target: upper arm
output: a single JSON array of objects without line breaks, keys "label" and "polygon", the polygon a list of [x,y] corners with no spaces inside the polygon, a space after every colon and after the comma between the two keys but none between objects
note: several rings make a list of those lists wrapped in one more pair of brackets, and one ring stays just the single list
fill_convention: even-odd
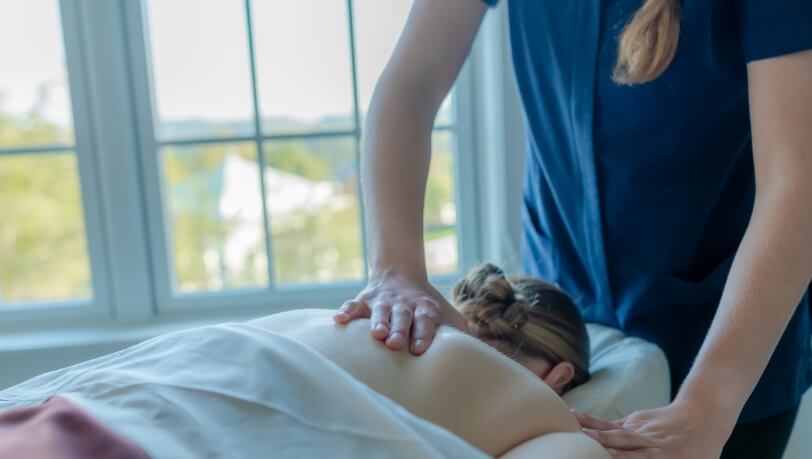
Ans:
[{"label": "upper arm", "polygon": [[757,182],[761,183],[795,176],[799,173],[804,174],[798,178],[812,181],[812,50],[750,62],[748,66],[748,77],[753,145]]},{"label": "upper arm", "polygon": [[382,80],[395,81],[401,88],[405,87],[414,89],[427,98],[435,108],[439,106],[455,80],[469,52],[474,39],[487,9],[486,4],[481,0],[415,0],[404,30],[382,76]]}]

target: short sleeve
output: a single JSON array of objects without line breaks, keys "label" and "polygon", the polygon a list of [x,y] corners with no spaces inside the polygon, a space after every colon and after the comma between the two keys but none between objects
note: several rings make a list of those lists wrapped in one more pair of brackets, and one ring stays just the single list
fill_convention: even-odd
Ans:
[{"label": "short sleeve", "polygon": [[812,0],[739,0],[739,27],[744,56],[747,62],[812,49]]}]

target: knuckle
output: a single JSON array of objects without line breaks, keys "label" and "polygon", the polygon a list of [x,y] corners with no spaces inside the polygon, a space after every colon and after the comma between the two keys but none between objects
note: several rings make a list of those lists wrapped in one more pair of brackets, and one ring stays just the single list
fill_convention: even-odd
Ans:
[{"label": "knuckle", "polygon": [[410,318],[414,315],[412,308],[405,306],[401,304],[402,305],[395,306],[393,310],[397,315],[403,318]]},{"label": "knuckle", "polygon": [[378,295],[378,292],[374,290],[364,290],[358,295],[357,299],[364,301],[366,301],[370,300],[374,298]]},{"label": "knuckle", "polygon": [[391,325],[391,331],[393,334],[396,333],[407,334],[408,330],[410,329],[409,324],[406,323],[402,321],[393,321]]},{"label": "knuckle", "polygon": [[434,304],[435,302],[430,296],[426,295],[420,295],[415,298],[416,303],[417,302],[423,304]]},{"label": "knuckle", "polygon": [[432,309],[423,307],[419,309],[415,312],[415,319],[422,321],[435,322],[438,317],[437,311]]},{"label": "knuckle", "polygon": [[383,314],[377,310],[373,310],[370,318],[371,320],[371,324],[373,327],[379,325],[379,324],[388,325],[389,321],[389,317],[387,314]]},{"label": "knuckle", "polygon": [[426,299],[428,300],[422,300],[417,303],[420,307],[432,310],[439,311],[440,308],[438,304],[434,301],[430,299]]}]

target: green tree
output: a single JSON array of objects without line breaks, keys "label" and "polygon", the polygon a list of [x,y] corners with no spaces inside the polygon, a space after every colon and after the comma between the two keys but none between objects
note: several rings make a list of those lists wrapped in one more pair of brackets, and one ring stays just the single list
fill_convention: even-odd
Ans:
[{"label": "green tree", "polygon": [[[0,207],[3,213],[0,223],[0,298],[4,302],[18,302],[89,297],[91,293],[90,273],[76,158],[72,152],[43,154],[0,156]],[[34,116],[23,119],[0,113],[0,145],[7,146],[27,145],[42,145],[70,137],[58,127]]]},{"label": "green tree", "polygon": [[[0,224],[0,294],[5,302],[86,297],[92,295],[81,197],[76,159],[72,152],[49,154],[0,156],[0,208],[4,211]],[[314,183],[329,183],[335,193],[329,203],[318,205],[312,204],[270,219],[274,275],[278,283],[318,282],[361,278],[363,266],[360,212],[357,181],[356,146],[353,138],[265,142],[265,165]],[[260,180],[258,155],[254,142],[198,145],[193,147],[168,146],[156,153],[161,157],[164,198],[176,280],[181,290],[192,291],[262,285],[266,279],[264,237],[257,240],[254,252],[245,257],[241,265],[212,271],[205,258],[207,252],[220,254],[237,229],[247,223],[238,217],[229,219],[220,215],[219,206],[222,190],[222,171],[227,155],[235,155],[256,165],[257,173],[245,180]],[[449,235],[455,230],[442,219],[443,208],[454,201],[452,135],[440,134],[435,136],[433,156],[426,194],[425,222],[427,239]],[[22,118],[0,112],[0,145],[5,147],[71,141],[71,133],[34,115]]]}]

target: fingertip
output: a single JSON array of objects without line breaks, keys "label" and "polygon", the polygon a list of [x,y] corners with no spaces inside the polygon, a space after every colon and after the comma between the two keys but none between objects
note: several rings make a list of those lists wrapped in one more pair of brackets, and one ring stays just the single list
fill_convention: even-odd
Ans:
[{"label": "fingertip", "polygon": [[373,337],[379,340],[385,340],[389,335],[389,331],[387,327],[383,324],[378,323],[372,330]]},{"label": "fingertip", "polygon": [[419,338],[414,341],[410,349],[411,353],[416,356],[421,355],[426,351],[428,347],[428,343],[426,339]]},{"label": "fingertip", "polygon": [[348,322],[349,321],[349,317],[346,313],[342,312],[336,312],[338,313],[334,314],[333,319],[336,323],[343,324]]},{"label": "fingertip", "polygon": [[387,347],[393,350],[400,350],[405,343],[402,334],[398,332],[390,334],[386,342]]}]

